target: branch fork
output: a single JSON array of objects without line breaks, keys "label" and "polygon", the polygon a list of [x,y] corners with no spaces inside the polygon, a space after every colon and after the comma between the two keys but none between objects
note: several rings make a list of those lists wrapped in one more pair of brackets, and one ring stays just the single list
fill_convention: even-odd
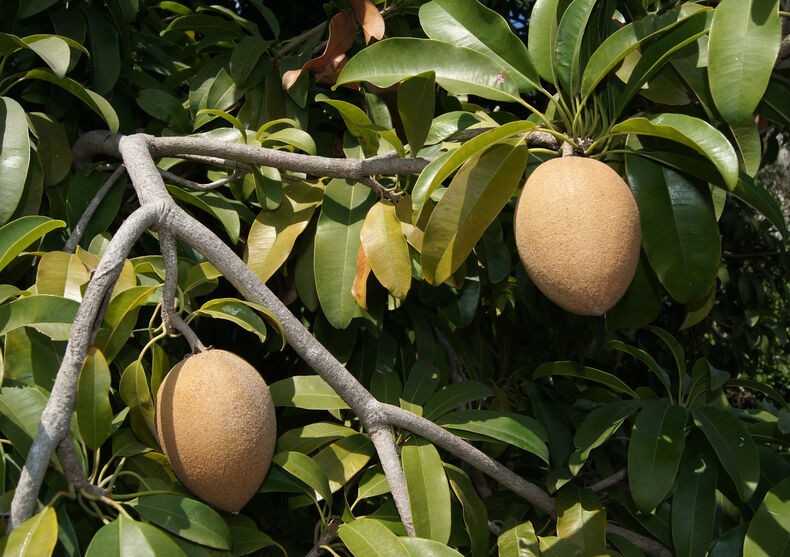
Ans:
[{"label": "branch fork", "polygon": [[[381,157],[366,160],[329,159],[192,137],[158,138],[143,134],[120,136],[92,131],[81,138],[75,147],[76,159],[84,161],[101,154],[122,159],[141,205],[120,227],[113,237],[87,288],[72,328],[65,355],[20,478],[12,504],[9,529],[13,529],[34,513],[41,484],[52,455],[56,450],[70,462],[74,449],[69,432],[69,425],[75,406],[79,373],[95,333],[101,323],[103,303],[117,281],[124,261],[139,237],[149,228],[158,231],[162,253],[167,264],[162,309],[166,330],[182,332],[194,352],[204,348],[194,333],[174,310],[177,275],[175,253],[177,239],[191,246],[216,267],[244,298],[267,307],[281,323],[288,343],[298,355],[322,377],[347,404],[369,434],[379,457],[398,511],[407,533],[414,535],[414,528],[402,465],[392,428],[402,428],[422,437],[449,452],[525,499],[548,516],[556,517],[555,500],[538,486],[519,476],[475,447],[434,423],[408,411],[379,401],[319,342],[301,322],[218,236],[179,207],[168,193],[154,158],[185,153],[318,175],[360,180],[378,175],[419,173],[428,160]],[[670,555],[668,550],[652,540],[611,524],[608,530],[624,535],[650,555]],[[73,485],[100,493],[98,487],[91,485],[77,464],[64,472]]]}]

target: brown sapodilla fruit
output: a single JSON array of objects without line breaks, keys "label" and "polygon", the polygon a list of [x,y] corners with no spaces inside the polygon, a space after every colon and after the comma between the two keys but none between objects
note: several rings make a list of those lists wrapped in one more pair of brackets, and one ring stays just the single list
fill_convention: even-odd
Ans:
[{"label": "brown sapodilla fruit", "polygon": [[638,208],[629,187],[615,171],[605,164],[594,159],[572,156],[553,159],[539,165],[526,181],[518,201],[514,223],[516,244],[522,262],[531,279],[547,297],[566,310],[581,315],[602,315],[622,297],[633,278],[639,259],[641,238]]},{"label": "brown sapodilla fruit", "polygon": [[276,438],[276,427],[274,406],[268,386],[258,372],[242,358],[225,350],[211,349],[189,357],[173,367],[160,386],[157,396],[156,420],[160,444],[175,474],[183,484],[204,501],[226,511],[238,512],[258,490],[271,464]]}]

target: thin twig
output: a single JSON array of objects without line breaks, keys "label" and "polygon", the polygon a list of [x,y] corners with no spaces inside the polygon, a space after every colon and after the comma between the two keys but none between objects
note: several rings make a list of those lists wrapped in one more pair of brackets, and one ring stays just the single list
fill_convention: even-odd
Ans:
[{"label": "thin twig", "polygon": [[207,183],[201,183],[195,182],[163,169],[160,169],[159,172],[166,181],[186,188],[201,191],[208,191],[228,184],[240,178],[244,174],[238,170],[237,170],[226,177]]},{"label": "thin twig", "polygon": [[74,253],[89,223],[96,211],[112,188],[125,171],[125,166],[121,163],[106,180],[95,194],[85,209],[72,230],[71,234],[64,245],[63,251],[70,253]]},{"label": "thin twig", "polygon": [[627,469],[621,469],[613,474],[589,486],[589,489],[593,491],[601,491],[611,487],[615,485],[623,480],[627,477]]},{"label": "thin twig", "polygon": [[342,523],[341,517],[331,517],[322,534],[311,549],[306,555],[305,557],[319,557],[323,550],[323,546],[325,546],[332,542],[337,537],[337,533]]}]

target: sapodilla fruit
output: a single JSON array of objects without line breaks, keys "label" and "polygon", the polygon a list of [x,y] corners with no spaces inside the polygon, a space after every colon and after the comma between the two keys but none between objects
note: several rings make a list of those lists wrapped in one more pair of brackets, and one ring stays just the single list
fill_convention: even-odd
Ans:
[{"label": "sapodilla fruit", "polygon": [[634,276],[639,258],[641,239],[638,208],[629,187],[615,171],[605,164],[594,159],[570,156],[550,160],[538,166],[526,181],[518,201],[514,222],[516,245],[522,262],[531,279],[548,298],[566,310],[581,315],[602,315],[622,297]]},{"label": "sapodilla fruit", "polygon": [[174,366],[162,382],[157,395],[156,421],[160,444],[175,474],[182,483],[202,500],[223,510],[237,513],[257,492],[271,464],[276,438],[276,427],[274,406],[268,386],[258,372],[242,358],[228,351],[211,349],[191,356]]}]

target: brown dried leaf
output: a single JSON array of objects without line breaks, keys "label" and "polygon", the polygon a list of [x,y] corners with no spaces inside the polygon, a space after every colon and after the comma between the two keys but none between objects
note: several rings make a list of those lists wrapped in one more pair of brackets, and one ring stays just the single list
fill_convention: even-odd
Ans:
[{"label": "brown dried leaf", "polygon": [[329,36],[323,53],[319,56],[310,60],[302,66],[301,70],[291,70],[285,73],[282,80],[283,88],[287,90],[293,85],[303,72],[311,70],[316,70],[318,74],[324,76],[337,75],[342,67],[343,62],[341,58],[352,47],[357,28],[354,17],[350,10],[343,10],[331,18],[329,29]]},{"label": "brown dried leaf", "polygon": [[370,44],[372,39],[381,40],[385,32],[385,22],[380,12],[370,0],[349,0],[352,6],[357,19],[362,26],[366,45]]},{"label": "brown dried leaf", "polygon": [[367,309],[367,304],[366,300],[367,292],[367,282],[371,269],[368,263],[364,248],[360,245],[357,256],[356,265],[356,273],[352,289],[352,294],[357,304],[363,309]]}]

